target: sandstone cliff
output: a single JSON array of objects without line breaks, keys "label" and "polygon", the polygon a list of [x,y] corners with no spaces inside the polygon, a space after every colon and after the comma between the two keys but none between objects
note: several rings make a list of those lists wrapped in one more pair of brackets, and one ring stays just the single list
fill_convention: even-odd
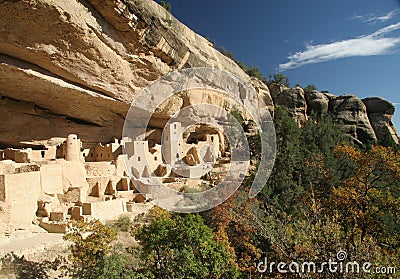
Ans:
[{"label": "sandstone cliff", "polygon": [[392,103],[377,97],[373,97],[362,100],[356,96],[352,95],[344,95],[338,96],[328,93],[322,93],[315,90],[311,92],[305,92],[301,87],[289,88],[282,86],[271,84],[270,91],[274,104],[286,107],[290,115],[293,116],[300,125],[306,121],[311,114],[315,114],[319,117],[331,116],[332,120],[343,125],[344,131],[353,137],[355,141],[361,144],[370,143],[378,143],[383,144],[392,141],[399,144],[399,137],[395,127],[392,122],[395,109]]},{"label": "sandstone cliff", "polygon": [[[211,67],[228,71],[252,84],[272,111],[275,104],[286,106],[299,123],[305,121],[312,110],[322,115],[331,114],[345,124],[346,130],[361,142],[383,140],[388,130],[394,141],[399,141],[391,119],[394,109],[387,101],[375,99],[361,100],[354,96],[335,96],[318,92],[305,93],[301,88],[272,87],[271,91],[260,81],[248,77],[237,64],[217,51],[206,39],[198,35],[177,20],[153,0],[80,0],[76,1],[46,0],[1,0],[0,5],[0,119],[0,146],[21,146],[22,142],[47,139],[53,137],[64,137],[75,132],[83,141],[100,142],[110,142],[113,137],[120,137],[125,116],[131,102],[140,90],[161,76],[171,71],[189,67]],[[175,106],[183,101],[176,100]],[[384,104],[383,110],[379,104]]]},{"label": "sandstone cliff", "polygon": [[20,142],[43,139],[56,136],[64,137],[70,133],[77,133],[83,141],[109,141],[114,137],[120,137],[124,119],[130,103],[140,90],[159,77],[173,70],[189,67],[207,66],[225,70],[250,81],[249,77],[232,61],[214,49],[208,41],[195,33],[178,21],[155,2],[150,0],[115,1],[111,0],[101,1],[95,0],[77,1],[23,0],[21,1],[0,1],[0,116],[2,120],[0,126],[2,145],[16,145]]}]

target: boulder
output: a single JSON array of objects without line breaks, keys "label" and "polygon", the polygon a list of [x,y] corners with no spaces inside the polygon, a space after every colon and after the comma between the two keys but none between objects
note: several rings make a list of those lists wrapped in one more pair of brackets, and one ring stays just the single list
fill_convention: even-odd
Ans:
[{"label": "boulder", "polygon": [[379,97],[369,97],[362,100],[366,107],[368,113],[379,113],[391,115],[394,115],[395,110],[395,106],[391,103],[390,102]]},{"label": "boulder", "polygon": [[271,85],[271,94],[274,104],[279,106],[283,106],[287,108],[290,115],[295,118],[297,123],[300,125],[304,124],[308,120],[307,111],[307,105],[304,92],[302,88],[298,87],[290,88],[283,86],[275,85]]},{"label": "boulder", "polygon": [[311,113],[315,113],[319,118],[321,118],[325,117],[328,113],[329,103],[329,99],[326,95],[315,90],[311,92],[305,92],[305,96],[307,103],[307,114],[310,115]]},{"label": "boulder", "polygon": [[386,144],[390,144],[391,141],[397,144],[400,144],[400,139],[397,132],[396,128],[392,122],[392,120],[395,110],[395,106],[388,101],[378,97],[370,97],[362,100],[366,107],[369,119],[378,140],[378,143],[386,145]]},{"label": "boulder", "polygon": [[361,144],[370,143],[376,143],[377,139],[374,131],[369,120],[366,107],[362,101],[356,96],[352,95],[342,95],[331,99],[329,103],[329,112],[333,115],[333,120],[337,122],[342,123],[344,128],[345,132],[352,136],[355,140]]}]

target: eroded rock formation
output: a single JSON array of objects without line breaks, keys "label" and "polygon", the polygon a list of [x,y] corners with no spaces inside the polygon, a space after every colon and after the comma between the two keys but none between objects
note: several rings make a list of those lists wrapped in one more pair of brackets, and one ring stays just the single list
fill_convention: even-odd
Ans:
[{"label": "eroded rock formation", "polygon": [[270,85],[271,90],[271,94],[273,101],[275,105],[283,106],[287,108],[290,115],[295,118],[297,123],[300,125],[305,122],[308,118],[307,113],[307,105],[303,89],[299,87],[289,88],[285,86],[281,86],[273,84]]},{"label": "eroded rock formation", "polygon": [[314,113],[319,117],[323,117],[327,116],[328,112],[329,104],[329,99],[327,95],[319,92],[315,90],[311,92],[305,92],[305,96],[307,103],[307,113],[310,114]]},{"label": "eroded rock formation", "polygon": [[399,145],[400,140],[395,126],[393,125],[392,120],[395,110],[395,108],[393,104],[381,98],[375,97],[371,97],[362,100],[365,105],[367,109],[369,119],[379,143],[383,144],[387,144],[392,141]]},{"label": "eroded rock formation", "polygon": [[362,100],[356,96],[347,94],[339,96],[314,90],[310,92],[305,92],[300,87],[290,88],[280,85],[270,84],[271,94],[274,104],[286,107],[290,115],[292,115],[301,126],[311,114],[320,118],[328,116],[335,122],[342,124],[345,132],[352,136],[353,139],[360,144],[386,144],[391,141],[398,143],[400,142],[396,129],[391,120],[394,114],[395,108],[391,103],[381,98],[373,97]]},{"label": "eroded rock formation", "polygon": [[344,95],[336,97],[331,97],[329,104],[329,110],[333,115],[335,120],[343,124],[345,131],[356,139],[361,143],[376,143],[377,139],[374,131],[369,121],[366,108],[362,101],[357,97],[353,95]]}]

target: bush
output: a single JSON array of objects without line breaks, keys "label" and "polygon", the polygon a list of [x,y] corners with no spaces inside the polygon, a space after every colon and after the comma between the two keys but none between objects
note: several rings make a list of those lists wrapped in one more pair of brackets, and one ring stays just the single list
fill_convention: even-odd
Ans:
[{"label": "bush", "polygon": [[248,72],[248,68],[247,67],[243,62],[236,60],[232,52],[228,50],[223,47],[217,47],[217,48],[221,53],[235,62],[241,69],[247,73]]},{"label": "bush", "polygon": [[316,86],[312,84],[309,84],[311,85],[307,85],[304,89],[304,92],[311,92],[315,90],[317,90]]},{"label": "bush", "polygon": [[167,3],[163,1],[162,2],[161,0],[159,4],[170,13],[171,13],[172,8],[171,3]]},{"label": "bush", "polygon": [[107,225],[108,226],[111,228],[122,231],[127,232],[128,232],[131,230],[132,226],[132,221],[128,216],[124,215],[122,215],[116,220],[108,222]]},{"label": "bush", "polygon": [[72,266],[68,269],[73,278],[98,278],[103,272],[104,266],[107,262],[106,260],[111,250],[112,252],[110,243],[116,239],[116,231],[104,225],[100,221],[96,220],[88,222],[80,221],[73,221],[69,224],[68,231],[64,237],[64,239],[72,242],[70,249],[71,253],[69,258]]},{"label": "bush", "polygon": [[269,82],[267,83],[273,83],[278,85],[282,85],[287,87],[291,87],[290,86],[289,78],[285,75],[280,73],[278,74],[276,74],[270,75]]},{"label": "bush", "polygon": [[164,214],[159,216],[149,225],[139,229],[136,236],[142,245],[142,259],[147,265],[139,272],[146,275],[150,278],[236,278],[237,271],[230,261],[230,255],[224,243],[216,240],[211,229],[205,224],[201,216],[192,214],[171,216],[167,214]]},{"label": "bush", "polygon": [[250,66],[247,71],[246,73],[251,77],[255,77],[262,81],[262,82],[266,83],[266,78],[264,77],[263,76],[259,68],[260,67],[258,67],[251,65]]}]

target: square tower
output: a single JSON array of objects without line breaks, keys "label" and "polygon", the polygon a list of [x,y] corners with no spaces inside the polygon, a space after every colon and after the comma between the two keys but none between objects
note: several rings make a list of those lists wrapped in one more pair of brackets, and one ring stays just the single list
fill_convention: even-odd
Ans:
[{"label": "square tower", "polygon": [[163,151],[164,159],[167,164],[174,164],[178,161],[180,160],[179,147],[179,141],[181,136],[182,128],[181,123],[179,122],[174,122],[166,125],[163,132],[163,142],[162,147]]}]

